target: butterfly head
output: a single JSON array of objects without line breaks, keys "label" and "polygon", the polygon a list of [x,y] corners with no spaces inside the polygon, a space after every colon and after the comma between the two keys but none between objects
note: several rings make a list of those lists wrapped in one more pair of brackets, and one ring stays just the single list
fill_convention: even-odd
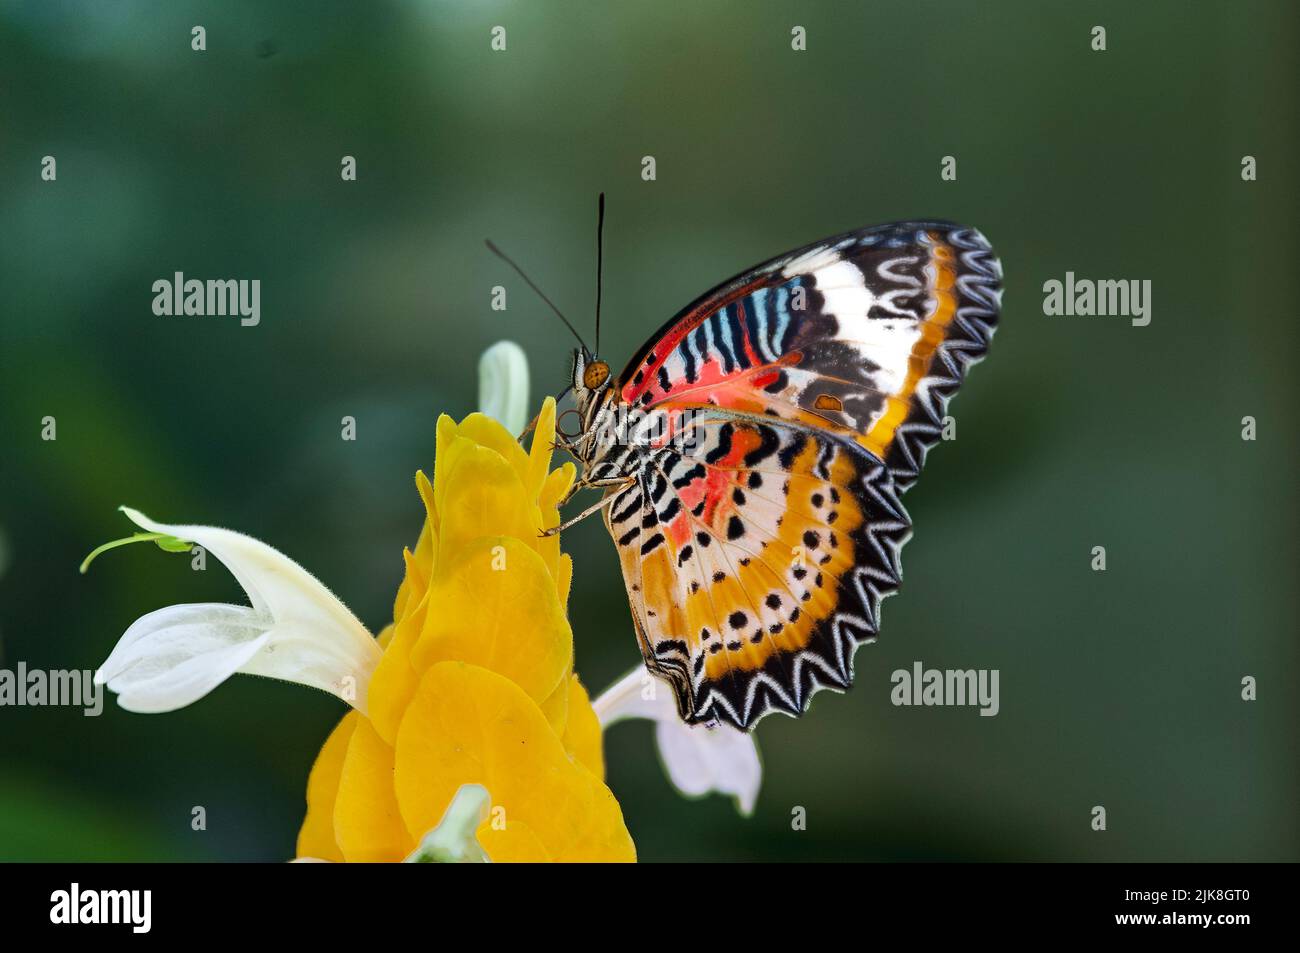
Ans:
[{"label": "butterfly head", "polygon": [[572,390],[581,424],[581,431],[585,436],[591,432],[600,413],[611,401],[614,395],[611,372],[608,364],[593,355],[584,348],[574,349],[573,357]]},{"label": "butterfly head", "polygon": [[573,391],[580,406],[607,391],[610,383],[611,373],[609,365],[605,362],[587,352],[584,348],[574,350],[573,365]]}]

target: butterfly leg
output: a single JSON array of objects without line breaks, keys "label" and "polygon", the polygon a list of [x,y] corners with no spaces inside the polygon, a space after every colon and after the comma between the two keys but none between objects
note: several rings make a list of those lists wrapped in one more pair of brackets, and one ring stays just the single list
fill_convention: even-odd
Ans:
[{"label": "butterfly leg", "polygon": [[635,475],[621,475],[589,479],[584,475],[574,482],[565,495],[558,501],[557,506],[562,509],[580,492],[585,489],[607,488],[612,487],[622,489],[637,481]]},{"label": "butterfly leg", "polygon": [[[554,535],[574,525],[610,505],[618,497],[618,493],[609,493],[600,500],[577,515],[550,529],[546,530],[539,534],[544,537]],[[617,477],[587,482],[580,481],[576,483],[563,502],[567,502],[579,489],[606,487],[625,487],[636,481],[635,475],[626,477]]]},{"label": "butterfly leg", "polygon": [[517,441],[522,445],[525,437],[534,430],[540,416],[540,411],[530,422],[518,436]]}]

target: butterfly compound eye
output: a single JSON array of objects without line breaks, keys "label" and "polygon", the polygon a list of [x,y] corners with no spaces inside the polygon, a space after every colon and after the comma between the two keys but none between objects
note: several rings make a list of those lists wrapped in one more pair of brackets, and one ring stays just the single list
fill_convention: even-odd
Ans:
[{"label": "butterfly compound eye", "polygon": [[605,383],[609,377],[609,367],[604,361],[594,361],[585,367],[583,374],[583,384],[588,389],[596,389]]}]

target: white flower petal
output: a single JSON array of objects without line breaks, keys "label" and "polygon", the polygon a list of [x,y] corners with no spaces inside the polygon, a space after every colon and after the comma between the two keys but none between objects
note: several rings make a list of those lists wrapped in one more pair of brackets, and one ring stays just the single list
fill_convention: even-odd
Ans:
[{"label": "white flower petal", "polygon": [[505,340],[496,343],[483,352],[479,362],[479,411],[497,420],[512,434],[519,434],[527,424],[529,380],[528,362],[525,353],[520,346],[511,341]]},{"label": "white flower petal", "polygon": [[701,796],[713,791],[734,797],[739,813],[746,816],[752,815],[761,782],[761,765],[753,736],[725,724],[712,728],[688,725],[681,721],[674,710],[673,721],[659,721],[656,726],[656,737],[661,758],[668,774],[674,785],[687,796]]},{"label": "white flower petal", "polygon": [[660,756],[670,780],[685,795],[695,797],[714,791],[734,797],[740,812],[747,816],[752,813],[761,783],[761,763],[753,735],[727,725],[710,728],[700,725],[688,725],[680,719],[671,687],[651,674],[643,667],[638,667],[598,697],[592,704],[603,729],[621,720],[636,717],[656,721],[656,738]]},{"label": "white flower petal", "polygon": [[128,507],[122,507],[122,512],[143,529],[198,543],[222,562],[246,591],[255,608],[278,620],[294,616],[321,621],[324,625],[352,630],[357,637],[373,643],[373,638],[342,603],[322,584],[302,567],[284,554],[257,539],[229,530],[207,526],[161,524]]},{"label": "white flower petal", "polygon": [[95,681],[118,693],[120,706],[134,712],[149,713],[171,711],[197,701],[246,663],[268,643],[267,620],[248,607],[219,604],[175,605],[149,613],[132,624],[95,675]]},{"label": "white flower petal", "polygon": [[[160,524],[125,506],[122,511],[141,528],[197,543],[220,560],[245,590],[253,607],[222,606],[245,614],[202,618],[169,614],[214,607],[177,606],[147,615],[130,628],[101,670],[110,688],[116,691],[119,677],[132,691],[119,702],[138,711],[166,711],[194,701],[236,671],[296,682],[331,692],[364,713],[368,683],[382,653],[371,634],[329,590],[293,560],[260,541],[232,531],[208,526]],[[165,636],[157,631],[165,626],[176,629]],[[244,624],[243,638],[231,632]],[[246,626],[257,619],[255,633]]]},{"label": "white flower petal", "polygon": [[644,666],[638,666],[601,694],[593,702],[593,708],[604,729],[617,722],[630,718],[644,718],[658,721],[670,714],[677,716],[671,688],[665,683],[651,674]]},{"label": "white flower petal", "polygon": [[335,695],[365,713],[368,683],[382,652],[372,637],[369,642],[374,648],[374,661],[356,652],[353,643],[320,638],[320,630],[297,622],[281,622],[271,629],[269,642],[264,651],[254,656],[240,668],[240,673],[264,676],[314,687]]}]

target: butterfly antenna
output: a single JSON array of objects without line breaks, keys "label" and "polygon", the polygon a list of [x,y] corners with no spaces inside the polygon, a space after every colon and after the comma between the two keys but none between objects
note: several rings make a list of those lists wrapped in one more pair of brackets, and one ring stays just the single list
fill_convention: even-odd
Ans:
[{"label": "butterfly antenna", "polygon": [[522,270],[518,265],[503,252],[490,240],[486,240],[486,247],[508,264],[541,299],[548,305],[575,337],[584,350],[587,350],[585,343],[572,324],[558,308]]},{"label": "butterfly antenna", "polygon": [[600,354],[600,320],[601,310],[603,267],[603,228],[605,213],[605,193],[601,192],[599,196],[598,207],[598,258],[596,308],[596,330],[595,334],[596,354]]}]

